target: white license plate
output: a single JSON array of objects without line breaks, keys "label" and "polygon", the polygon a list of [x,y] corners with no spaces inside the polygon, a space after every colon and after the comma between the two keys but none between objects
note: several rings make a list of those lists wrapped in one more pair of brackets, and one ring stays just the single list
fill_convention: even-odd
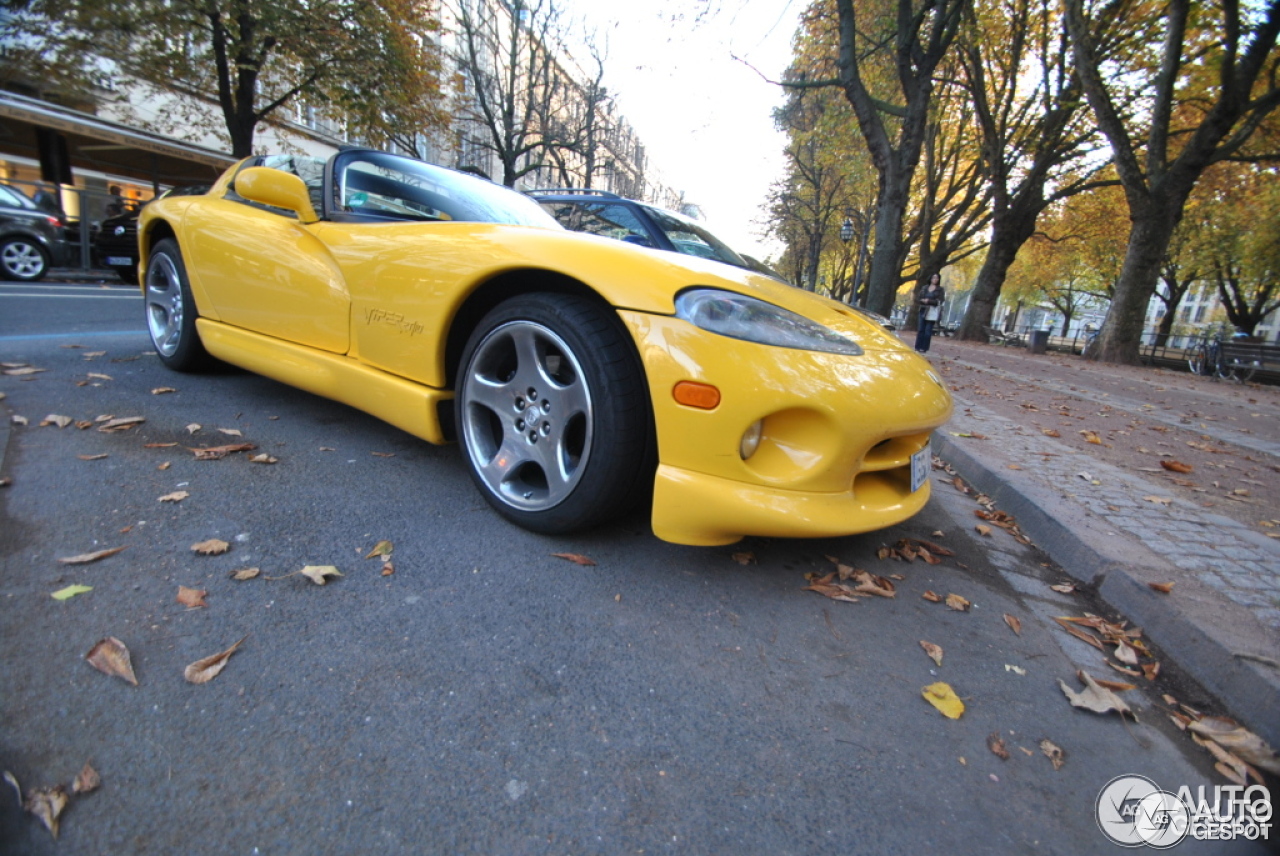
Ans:
[{"label": "white license plate", "polygon": [[932,467],[932,458],[930,445],[926,444],[924,448],[911,456],[911,489],[913,493],[921,488],[928,480]]},{"label": "white license plate", "polygon": [[127,266],[134,263],[132,258],[128,257],[116,257],[108,256],[105,261],[107,265],[116,266]]}]

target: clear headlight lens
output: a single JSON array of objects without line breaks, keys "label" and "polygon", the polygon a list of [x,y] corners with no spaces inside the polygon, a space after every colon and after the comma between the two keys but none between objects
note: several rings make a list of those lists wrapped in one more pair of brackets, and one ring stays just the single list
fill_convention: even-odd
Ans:
[{"label": "clear headlight lens", "polygon": [[763,420],[756,420],[744,433],[740,441],[740,456],[743,460],[747,460],[751,458],[757,450],[763,436]]},{"label": "clear headlight lens", "polygon": [[731,292],[713,289],[694,289],[681,293],[675,301],[676,315],[701,329],[728,337],[772,346],[849,355],[861,355],[863,351],[858,344],[821,325],[791,311],[754,298]]}]

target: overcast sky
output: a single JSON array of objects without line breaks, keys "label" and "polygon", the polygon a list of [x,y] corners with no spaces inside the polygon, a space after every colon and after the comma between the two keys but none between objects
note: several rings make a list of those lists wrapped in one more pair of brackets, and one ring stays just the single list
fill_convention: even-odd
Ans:
[{"label": "overcast sky", "polygon": [[[778,80],[789,62],[791,41],[802,5],[798,0],[649,0],[630,4],[602,3],[597,0],[558,0],[562,9],[582,19],[597,33],[597,43],[607,45],[605,84],[616,94],[620,109],[648,150],[650,166],[656,168],[661,180],[701,207],[711,229],[741,251],[765,257],[769,249],[759,236],[762,213],[770,183],[781,175],[784,137],[773,128],[771,110],[782,102],[781,90],[760,77]],[[735,60],[735,55],[760,71]]]}]

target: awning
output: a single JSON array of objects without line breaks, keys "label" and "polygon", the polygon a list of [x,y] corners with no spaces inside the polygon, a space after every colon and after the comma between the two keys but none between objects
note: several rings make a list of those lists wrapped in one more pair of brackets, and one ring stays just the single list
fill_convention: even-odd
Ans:
[{"label": "awning", "polygon": [[223,152],[169,138],[54,104],[7,92],[0,92],[0,152],[38,159],[37,129],[50,129],[64,136],[71,167],[99,171],[156,185],[211,184],[235,159]]}]

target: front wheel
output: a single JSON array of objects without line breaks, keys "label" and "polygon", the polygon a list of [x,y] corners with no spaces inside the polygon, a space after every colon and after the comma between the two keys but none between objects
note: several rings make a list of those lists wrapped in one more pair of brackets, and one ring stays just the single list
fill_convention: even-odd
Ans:
[{"label": "front wheel", "polygon": [[491,311],[474,331],[464,352],[455,388],[457,433],[470,474],[487,501],[503,516],[526,529],[545,534],[563,534],[595,525],[623,513],[644,495],[652,476],[652,420],[647,386],[633,346],[615,314],[605,306],[578,296],[536,293],[514,297]]},{"label": "front wheel", "polygon": [[160,358],[166,367],[181,372],[196,371],[209,366],[212,361],[200,340],[196,325],[197,314],[180,250],[175,239],[163,239],[155,245],[147,264],[144,288],[145,313],[149,335]]},{"label": "front wheel", "polygon": [[0,271],[6,279],[28,282],[43,279],[50,266],[50,260],[43,248],[33,240],[23,237],[11,237],[0,243]]},{"label": "front wheel", "polygon": [[1194,351],[1193,355],[1188,359],[1189,369],[1193,374],[1202,376],[1209,373],[1209,356],[1207,346],[1202,345]]}]

